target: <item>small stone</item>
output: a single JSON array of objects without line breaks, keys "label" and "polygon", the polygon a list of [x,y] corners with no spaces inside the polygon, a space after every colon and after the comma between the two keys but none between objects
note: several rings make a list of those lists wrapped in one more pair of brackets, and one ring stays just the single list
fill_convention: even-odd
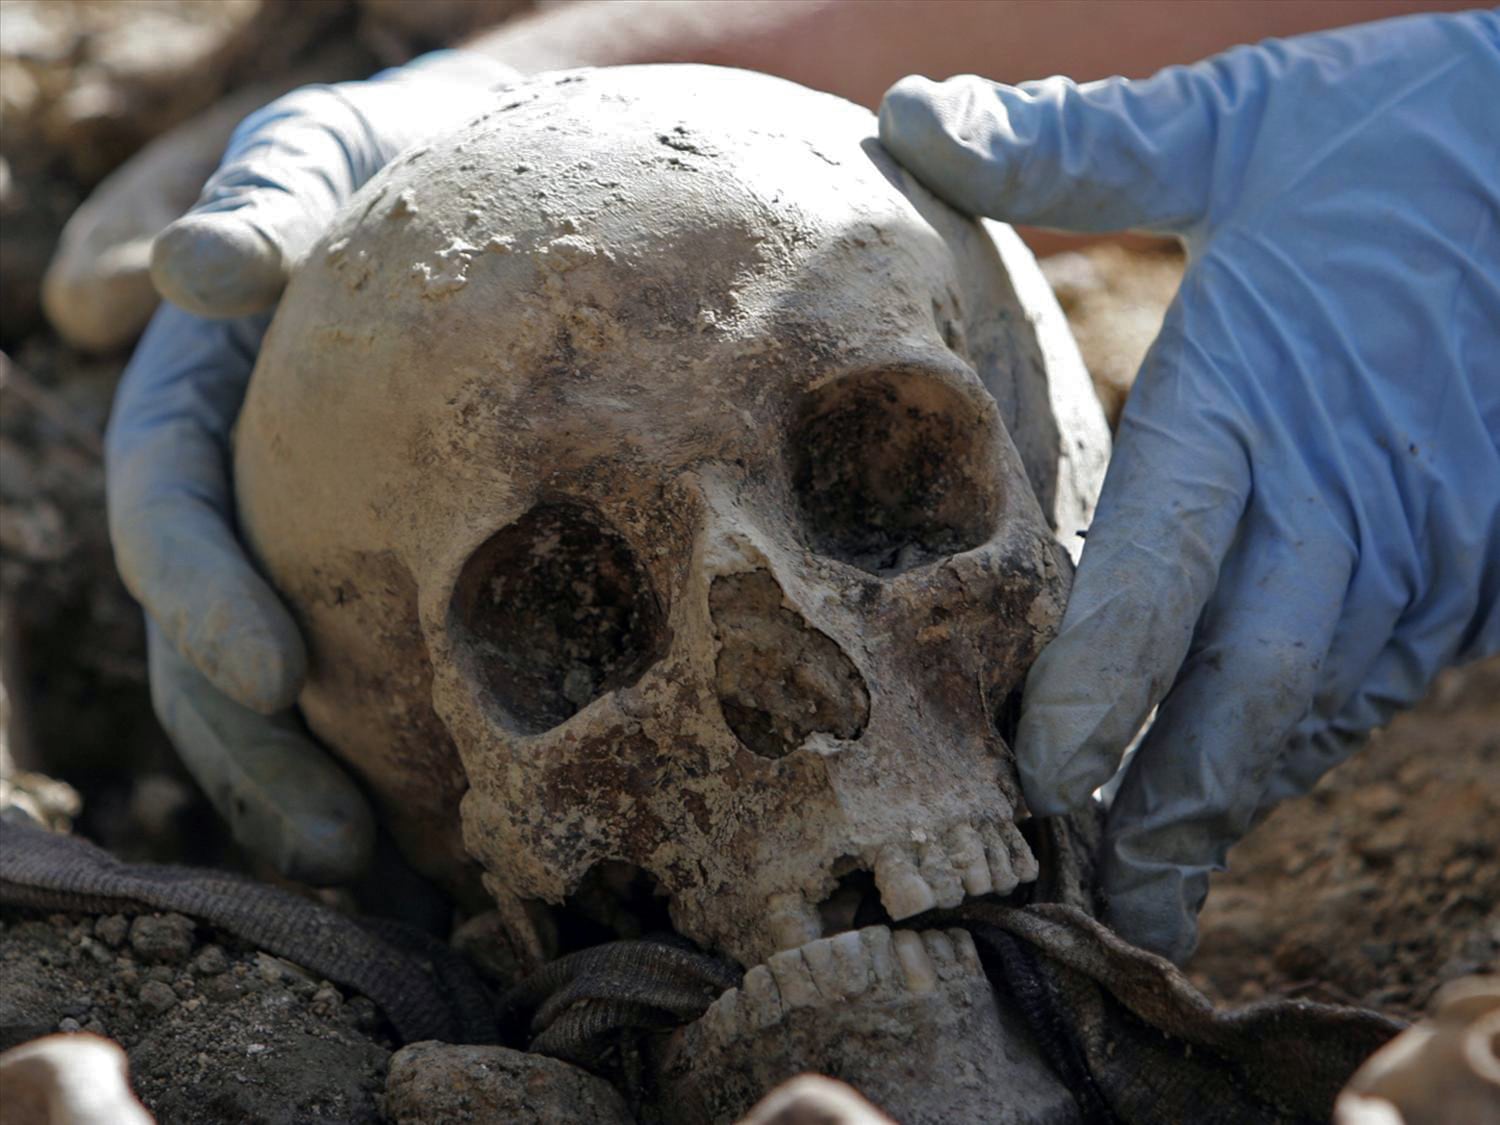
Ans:
[{"label": "small stone", "polygon": [[175,976],[173,969],[166,965],[157,965],[146,968],[145,977],[149,980],[158,981],[162,983],[170,984]]},{"label": "small stone", "polygon": [[289,1013],[297,1006],[297,999],[289,989],[283,988],[271,988],[265,992],[260,1002],[261,1010],[275,1014]]},{"label": "small stone", "polygon": [[342,1004],[342,997],[338,990],[330,984],[326,983],[320,987],[312,998],[310,1006],[313,1013],[324,1019],[331,1019],[337,1015]]},{"label": "small stone", "polygon": [[1355,848],[1365,859],[1374,864],[1387,864],[1408,848],[1408,843],[1406,827],[1402,822],[1384,826],[1363,839],[1355,841]]},{"label": "small stone", "polygon": [[180,963],[186,960],[192,952],[196,925],[192,920],[179,914],[165,914],[160,916],[140,916],[131,924],[129,938],[132,949],[145,960]]},{"label": "small stone", "polygon": [[1460,857],[1450,861],[1442,868],[1442,878],[1449,883],[1468,883],[1473,879],[1478,867],[1477,861],[1471,857]]},{"label": "small stone", "polygon": [[107,1031],[105,1026],[96,1016],[87,1020],[83,1025],[83,1030],[102,1037],[107,1037]]},{"label": "small stone", "polygon": [[80,949],[88,958],[101,965],[111,964],[114,960],[114,956],[104,944],[97,940],[85,937],[80,943]]},{"label": "small stone", "polygon": [[1403,798],[1399,789],[1389,783],[1377,783],[1364,788],[1355,799],[1356,803],[1363,806],[1375,819],[1387,819],[1399,812],[1403,806]]},{"label": "small stone", "polygon": [[149,980],[141,985],[138,994],[141,1003],[153,1014],[159,1015],[175,1006],[179,999],[169,985],[157,980]]},{"label": "small stone", "polygon": [[201,976],[215,976],[224,972],[229,968],[229,960],[223,949],[216,944],[211,944],[204,947],[193,960],[191,966],[192,971]]},{"label": "small stone", "polygon": [[95,924],[95,936],[106,945],[113,949],[117,949],[125,942],[130,926],[129,920],[125,916],[118,914],[99,917]]},{"label": "small stone", "polygon": [[58,1022],[57,1031],[64,1033],[74,1033],[82,1030],[82,1026],[78,1020],[72,1017],[65,1017]]},{"label": "small stone", "polygon": [[635,1120],[621,1096],[609,1083],[578,1068],[547,1057],[496,1046],[458,1046],[423,1041],[406,1047],[392,1056],[386,1084],[386,1113],[393,1122],[461,1121],[520,1121],[541,1119],[535,1106],[548,1106],[547,1120],[619,1125]]}]

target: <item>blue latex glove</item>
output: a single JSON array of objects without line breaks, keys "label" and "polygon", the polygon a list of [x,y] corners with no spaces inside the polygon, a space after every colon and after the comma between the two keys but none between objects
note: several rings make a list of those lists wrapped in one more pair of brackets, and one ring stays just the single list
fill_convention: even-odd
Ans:
[{"label": "blue latex glove", "polygon": [[291,877],[317,885],[349,881],[368,865],[374,841],[373,818],[357,785],[302,729],[291,712],[306,671],[306,654],[296,623],[247,559],[236,537],[228,442],[272,307],[290,271],[350,195],[395,154],[425,136],[455,128],[476,113],[488,88],[515,77],[507,68],[460,52],[439,52],[365,82],[296,90],[248,118],[238,129],[197,207],[158,238],[152,271],[164,296],[199,315],[165,305],[152,321],[123,377],[106,437],[110,533],[122,578],[148,612],[152,703],[184,761],[241,843]]},{"label": "blue latex glove", "polygon": [[1126,745],[1159,701],[1158,717],[1124,772],[1109,810],[1101,870],[1108,919],[1125,937],[1180,961],[1192,951],[1209,876],[1262,808],[1308,787],[1396,710],[1418,701],[1440,668],[1500,650],[1500,17],[1488,12],[1415,17],[1241,49],[1142,81],[1042,81],[1011,88],[967,76],[938,84],[910,77],[885,95],[881,141],[931,189],[967,212],[1080,232],[1139,228],[1181,235],[1190,254],[1187,273],[1129,399],[1061,631],[1029,674],[1016,750],[1028,803],[1041,816],[1078,808],[1115,773]]}]

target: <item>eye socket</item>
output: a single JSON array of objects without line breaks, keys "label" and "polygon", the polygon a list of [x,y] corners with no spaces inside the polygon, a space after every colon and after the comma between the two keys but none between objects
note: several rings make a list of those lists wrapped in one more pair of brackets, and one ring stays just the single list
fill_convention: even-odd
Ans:
[{"label": "eye socket", "polygon": [[487,690],[509,724],[521,734],[538,734],[550,730],[602,695],[636,681],[663,648],[665,626],[648,575],[623,537],[583,506],[561,503],[539,506],[488,539],[463,566],[450,606],[450,632],[460,640],[459,655],[473,677]]},{"label": "eye socket", "polygon": [[811,394],[792,436],[792,480],[805,538],[814,550],[876,575],[891,576],[979,546],[990,537],[999,503],[999,482],[991,468],[991,425],[960,394],[933,378],[919,374],[881,373],[842,379]]}]

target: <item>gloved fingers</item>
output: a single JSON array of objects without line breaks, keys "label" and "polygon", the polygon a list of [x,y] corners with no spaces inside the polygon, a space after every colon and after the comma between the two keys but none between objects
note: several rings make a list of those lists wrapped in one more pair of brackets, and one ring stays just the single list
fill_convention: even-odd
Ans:
[{"label": "gloved fingers", "polygon": [[1059,633],[1044,650],[1028,675],[1015,749],[1023,788],[1032,813],[1052,816],[1086,805],[1092,793],[1114,775],[1125,748],[1177,676],[1202,610],[1214,590],[1221,562],[1233,540],[1250,491],[1250,465],[1235,420],[1226,414],[1217,381],[1205,367],[1206,359],[1183,334],[1184,312],[1175,304],[1125,409],[1113,455]]},{"label": "gloved fingers", "polygon": [[221,163],[190,212],[160,233],[153,248],[152,276],[160,295],[187,311],[210,317],[241,316],[273,307],[294,265],[301,261],[351,195],[402,149],[460,124],[476,111],[486,90],[514,76],[514,71],[469,52],[438,52],[364,82],[304,87],[276,100],[247,118],[234,133]]},{"label": "gloved fingers", "polygon": [[1368,740],[1368,731],[1342,729],[1331,725],[1323,718],[1309,717],[1290,738],[1277,759],[1255,815],[1257,821],[1283,801],[1304,795],[1312,789],[1321,777],[1363,747]]},{"label": "gloved fingers", "polygon": [[[1352,555],[1338,536],[1318,537],[1314,525],[1288,526],[1283,512],[1257,509],[1249,512],[1233,553],[1227,558],[1214,597],[1205,610],[1187,660],[1130,765],[1109,810],[1101,856],[1101,887],[1108,903],[1106,918],[1127,939],[1181,962],[1196,943],[1196,914],[1207,892],[1209,871],[1221,866],[1228,848],[1248,830],[1290,735],[1311,709],[1353,567]],[[1267,496],[1265,508],[1289,506]]]},{"label": "gloved fingers", "polygon": [[1256,98],[1253,84],[1240,92],[1240,106],[1220,85],[1213,62],[1190,68],[1173,67],[1147,80],[1110,79],[1081,85],[1060,77],[1013,86],[964,75],[939,83],[916,75],[901,80],[885,94],[879,113],[880,142],[930,189],[963,211],[1003,220],[1080,231],[1110,231],[1131,228],[1184,232],[1209,214],[1217,151],[1228,143],[1235,111]]},{"label": "gloved fingers", "polygon": [[245,119],[233,135],[219,169],[208,180],[196,206],[157,236],[152,255],[152,277],[161,296],[189,312],[210,317],[242,316],[273,306],[291,269],[325,229],[337,210],[388,158],[360,108],[335,86],[308,86],[283,96]]},{"label": "gloved fingers", "polygon": [[1307,793],[1327,771],[1342,763],[1366,743],[1370,732],[1385,725],[1398,712],[1416,705],[1423,698],[1436,672],[1431,656],[1394,629],[1374,660],[1357,665],[1355,674],[1342,677],[1351,685],[1327,696],[1338,701],[1332,707],[1321,700],[1313,715],[1303,722],[1282,753],[1262,800],[1262,811],[1267,811],[1278,802]]},{"label": "gloved fingers", "polygon": [[374,822],[366,800],[344,770],[304,733],[291,713],[266,717],[230,701],[181,657],[160,631],[148,624],[149,669],[154,710],[181,758],[230,829],[235,841],[291,879],[315,885],[347,883],[368,866],[374,847]]},{"label": "gloved fingers", "polygon": [[301,687],[307,661],[300,633],[278,597],[249,563],[233,527],[234,502],[229,481],[229,432],[240,406],[265,320],[206,321],[165,305],[156,314],[123,376],[106,438],[107,487],[111,538],[122,579],[166,637],[224,693],[251,709],[270,714],[292,706]]}]

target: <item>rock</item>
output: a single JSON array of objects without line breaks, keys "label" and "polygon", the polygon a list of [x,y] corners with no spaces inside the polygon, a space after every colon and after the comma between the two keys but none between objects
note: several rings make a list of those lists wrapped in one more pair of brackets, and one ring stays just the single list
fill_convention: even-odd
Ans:
[{"label": "rock", "polygon": [[148,980],[140,986],[138,997],[143,1005],[153,1014],[159,1015],[176,1005],[178,998],[170,985],[156,980]]},{"label": "rock", "polygon": [[129,938],[131,947],[137,955],[148,961],[156,961],[174,964],[186,961],[192,951],[196,925],[190,918],[170,913],[158,916],[144,915],[136,918],[130,928]]},{"label": "rock", "polygon": [[502,1121],[518,1125],[565,1122],[581,1125],[627,1125],[635,1120],[620,1094],[604,1080],[562,1061],[496,1046],[461,1046],[424,1042],[406,1046],[392,1056],[386,1084],[385,1112],[393,1125],[424,1125],[429,1122],[471,1122]]},{"label": "rock", "polygon": [[95,937],[113,950],[119,949],[130,932],[130,919],[120,913],[109,913],[95,922]]},{"label": "rock", "polygon": [[229,966],[229,961],[222,947],[215,944],[211,944],[204,947],[193,961],[191,967],[193,972],[201,976],[216,976],[226,971]]}]

